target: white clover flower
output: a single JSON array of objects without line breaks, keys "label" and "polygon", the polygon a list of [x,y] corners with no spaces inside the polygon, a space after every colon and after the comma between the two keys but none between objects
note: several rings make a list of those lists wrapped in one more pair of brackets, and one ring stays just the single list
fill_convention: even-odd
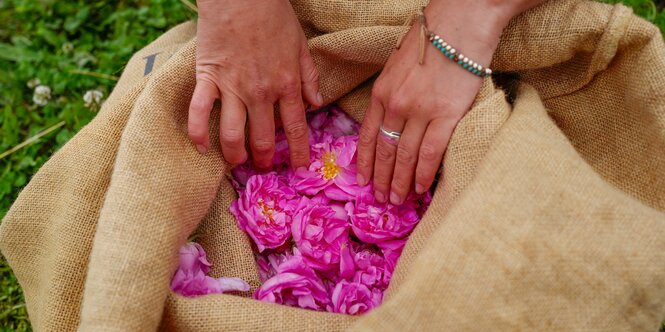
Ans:
[{"label": "white clover flower", "polygon": [[34,93],[33,98],[34,103],[39,106],[45,106],[48,102],[51,97],[51,88],[45,85],[38,85],[35,89]]},{"label": "white clover flower", "polygon": [[27,87],[31,89],[32,89],[41,84],[41,80],[40,82],[39,78],[33,78],[27,82]]},{"label": "white clover flower", "polygon": [[64,53],[67,54],[73,51],[74,47],[72,43],[68,42],[67,42],[63,44],[62,44],[61,48]]},{"label": "white clover flower", "polygon": [[91,108],[93,108],[99,106],[103,97],[103,93],[99,90],[89,90],[84,94],[83,99],[86,107]]}]

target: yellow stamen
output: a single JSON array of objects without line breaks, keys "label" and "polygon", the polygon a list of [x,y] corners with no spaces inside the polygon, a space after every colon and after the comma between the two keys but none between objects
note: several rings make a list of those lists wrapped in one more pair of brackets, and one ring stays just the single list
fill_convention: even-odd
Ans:
[{"label": "yellow stamen", "polygon": [[339,166],[336,163],[336,157],[334,153],[330,152],[326,152],[321,159],[324,165],[319,169],[325,180],[330,180],[334,178],[338,175],[341,170]]},{"label": "yellow stamen", "polygon": [[259,199],[258,204],[262,211],[262,213],[270,223],[274,223],[273,215],[274,209],[261,200],[260,201]]}]

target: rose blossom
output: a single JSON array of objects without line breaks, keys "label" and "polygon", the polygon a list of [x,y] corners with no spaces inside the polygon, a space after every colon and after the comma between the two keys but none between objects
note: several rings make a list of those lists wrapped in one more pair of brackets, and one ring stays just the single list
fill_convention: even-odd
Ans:
[{"label": "rose blossom", "polygon": [[293,172],[289,178],[290,182],[297,191],[309,195],[315,195],[322,191],[329,198],[342,201],[347,201],[352,199],[360,192],[364,192],[369,190],[369,186],[362,187],[357,184],[356,179],[356,169],[355,160],[356,144],[357,136],[344,136],[336,138],[329,134],[324,134],[321,142],[313,145],[310,152],[312,161],[308,168],[301,168]]},{"label": "rose blossom", "polygon": [[392,276],[394,266],[385,258],[377,248],[373,246],[354,243],[342,247],[341,253],[340,268],[340,276],[348,280],[363,284],[371,289],[376,288],[382,290],[386,289]]},{"label": "rose blossom", "polygon": [[404,237],[413,229],[418,222],[419,218],[414,206],[410,204],[404,204],[397,206],[390,203],[377,203],[372,194],[362,193],[356,197],[356,203],[351,202],[347,203],[345,207],[349,214],[351,220],[351,224],[354,234],[362,241],[369,243],[379,243]]},{"label": "rose blossom", "polygon": [[295,190],[289,187],[285,178],[274,173],[270,173],[263,175],[252,175],[247,182],[245,190],[241,192],[238,199],[231,203],[231,211],[236,217],[239,227],[252,238],[261,252],[268,248],[276,248],[281,246],[290,238],[292,215],[297,202]]},{"label": "rose blossom", "polygon": [[293,238],[305,261],[308,265],[317,270],[329,270],[335,268],[339,260],[339,254],[342,243],[345,243],[348,239],[349,226],[347,213],[339,203],[331,203],[327,205],[316,204],[313,200],[303,197],[300,202],[297,209],[298,211],[293,218],[292,229]]},{"label": "rose blossom", "polygon": [[291,249],[287,249],[280,253],[260,254],[257,257],[257,263],[259,268],[259,272],[260,280],[263,282],[277,274],[277,269],[278,271],[280,265],[290,259],[294,256],[301,256],[299,251],[295,246]]},{"label": "rose blossom", "polygon": [[328,307],[328,311],[345,314],[354,315],[362,314],[371,310],[379,305],[382,300],[382,291],[375,289],[371,290],[366,286],[357,282],[350,282],[343,280],[338,283],[332,292],[331,299],[332,304]]},{"label": "rose blossom", "polygon": [[313,269],[308,266],[300,256],[295,256],[279,265],[276,275],[264,282],[256,291],[254,295],[255,299],[267,302],[290,305],[289,306],[320,310],[324,309],[329,302],[328,294],[324,285]]},{"label": "rose blossom", "polygon": [[381,250],[386,263],[387,269],[391,275],[395,268],[398,260],[406,243],[406,239],[399,239],[397,240],[388,241],[378,244]]},{"label": "rose blossom", "polygon": [[206,275],[209,272],[211,264],[207,260],[206,253],[200,245],[196,243],[189,243],[180,248],[179,253],[179,265],[171,283],[171,289],[178,294],[185,296],[191,296],[221,293],[232,291],[249,291],[249,285],[241,279],[235,278],[213,278]]}]

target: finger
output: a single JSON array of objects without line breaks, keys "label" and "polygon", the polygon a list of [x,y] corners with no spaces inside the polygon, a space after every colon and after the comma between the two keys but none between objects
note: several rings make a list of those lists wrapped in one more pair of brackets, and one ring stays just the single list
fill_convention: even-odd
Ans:
[{"label": "finger", "polygon": [[216,85],[207,79],[197,78],[196,84],[189,109],[188,118],[188,134],[191,140],[201,154],[207,152],[209,143],[209,119],[211,111],[215,101],[219,96],[219,91]]},{"label": "finger", "polygon": [[245,146],[245,126],[247,115],[246,107],[240,98],[230,92],[222,94],[222,107],[220,121],[220,135],[219,135],[223,156],[231,165],[235,165],[243,163],[247,160],[248,156]]},{"label": "finger", "polygon": [[319,76],[318,71],[312,58],[306,41],[305,41],[301,50],[300,63],[300,70],[302,85],[302,93],[307,101],[308,102],[318,108],[322,106],[324,101],[319,89]]},{"label": "finger", "polygon": [[[378,202],[383,203],[387,201],[394,170],[397,147],[397,142],[393,139],[386,137],[383,133],[379,132],[376,146],[374,170],[374,185],[375,197]],[[402,132],[404,125],[404,120],[398,116],[399,111],[391,111],[389,107],[383,119],[383,128],[388,131],[398,132]]]},{"label": "finger", "polygon": [[268,103],[260,103],[248,110],[249,120],[250,144],[252,154],[252,158],[255,166],[262,169],[271,169],[274,154],[275,134],[275,127],[274,120],[273,105]]},{"label": "finger", "polygon": [[280,115],[288,142],[291,164],[294,169],[309,166],[310,161],[309,152],[308,130],[301,93],[300,85],[298,83],[297,86],[289,87],[292,90],[284,92],[279,102],[280,110]]},{"label": "finger", "polygon": [[398,205],[402,204],[413,186],[413,180],[418,158],[419,148],[421,144],[423,136],[427,127],[427,122],[416,120],[409,120],[406,124],[404,132],[400,138],[396,153],[396,158],[393,178],[391,185],[390,199],[391,203]]},{"label": "finger", "polygon": [[380,103],[377,98],[372,97],[361,128],[360,127],[359,138],[357,148],[358,153],[357,158],[357,181],[360,186],[365,186],[371,178],[373,174],[374,162],[377,136],[379,132],[379,128],[384,115],[384,111]]},{"label": "finger", "polygon": [[457,122],[449,119],[434,119],[428,126],[419,151],[418,161],[415,174],[415,189],[416,193],[421,194],[428,190],[432,183],[442,161],[443,156]]}]

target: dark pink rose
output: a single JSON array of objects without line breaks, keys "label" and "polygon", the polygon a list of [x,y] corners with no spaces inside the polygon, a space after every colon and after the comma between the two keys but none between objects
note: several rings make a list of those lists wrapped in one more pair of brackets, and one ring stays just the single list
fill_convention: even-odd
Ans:
[{"label": "dark pink rose", "polygon": [[356,170],[355,157],[357,136],[344,136],[336,138],[329,134],[324,134],[321,142],[313,145],[310,151],[312,162],[308,168],[301,168],[289,174],[289,180],[296,190],[301,193],[312,196],[322,192],[331,199],[342,201],[352,200],[360,192],[369,192],[369,186],[361,187],[356,183]]},{"label": "dark pink rose", "polygon": [[293,238],[305,261],[308,265],[317,270],[330,270],[335,268],[339,262],[339,258],[341,245],[348,240],[349,226],[347,214],[341,204],[337,203],[331,203],[327,205],[320,205],[304,196],[297,208],[298,211],[293,218],[292,229]]},{"label": "dark pink rose", "polygon": [[296,192],[288,184],[285,178],[274,173],[269,173],[264,175],[255,175],[249,178],[245,190],[241,192],[238,199],[231,203],[231,211],[237,219],[239,227],[252,238],[261,252],[268,248],[277,248],[283,245],[291,237],[291,229],[292,215],[298,202]]},{"label": "dark pink rose", "polygon": [[307,265],[300,256],[294,256],[279,266],[277,274],[263,283],[256,291],[254,295],[255,299],[268,302],[315,310],[324,310],[329,302],[328,294],[322,281],[317,275],[314,270]]},{"label": "dark pink rose", "polygon": [[382,291],[375,289],[371,290],[364,284],[356,282],[351,282],[343,280],[338,283],[332,292],[331,299],[331,303],[329,306],[328,311],[345,314],[353,315],[357,315],[365,313],[379,306],[382,300],[383,295]]},{"label": "dark pink rose", "polygon": [[345,207],[350,216],[352,228],[355,235],[363,242],[378,244],[382,242],[398,239],[403,237],[410,233],[419,221],[419,217],[415,208],[410,204],[403,204],[399,206],[392,205],[391,203],[380,203],[376,202],[372,194],[362,193],[357,196],[355,204],[352,202],[347,203]]}]

